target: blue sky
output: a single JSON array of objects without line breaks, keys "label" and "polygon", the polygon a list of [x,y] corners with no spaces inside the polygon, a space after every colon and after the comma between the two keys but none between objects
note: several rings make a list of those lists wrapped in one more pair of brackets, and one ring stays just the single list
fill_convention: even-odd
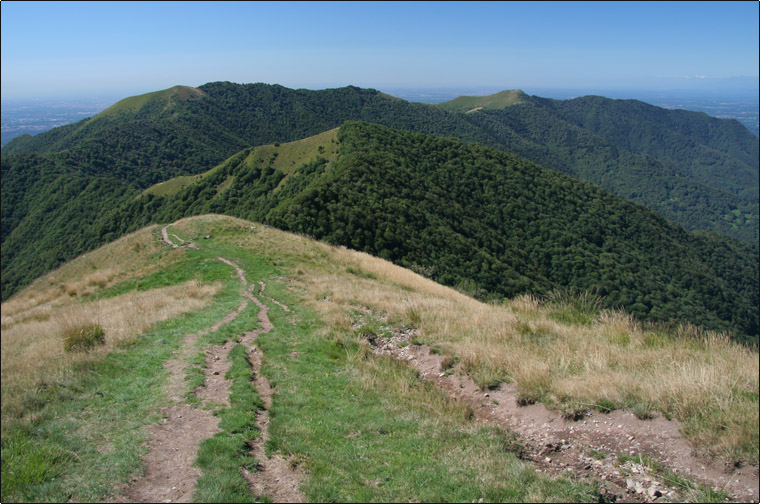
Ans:
[{"label": "blue sky", "polygon": [[94,94],[131,95],[167,88],[177,84],[196,86],[211,81],[262,82],[314,89],[349,85],[378,88],[490,88],[671,89],[747,84],[758,86],[758,2],[268,2],[60,2],[2,1],[1,6],[2,99]]}]

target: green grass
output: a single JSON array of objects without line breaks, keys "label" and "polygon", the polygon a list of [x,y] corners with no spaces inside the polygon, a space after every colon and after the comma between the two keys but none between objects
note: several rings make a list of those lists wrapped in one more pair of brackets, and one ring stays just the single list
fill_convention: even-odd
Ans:
[{"label": "green grass", "polygon": [[527,98],[526,94],[520,90],[506,90],[487,96],[461,96],[454,99],[437,105],[439,107],[448,110],[459,112],[469,112],[479,108],[488,109],[499,109],[525,102]]},{"label": "green grass", "polygon": [[[199,312],[164,322],[109,355],[77,366],[66,379],[41,384],[26,400],[22,418],[3,418],[2,455],[2,501],[101,501],[113,494],[115,482],[125,483],[145,470],[141,459],[147,451],[147,426],[160,420],[159,409],[167,403],[163,390],[167,376],[163,366],[187,334],[209,327],[239,306],[240,280],[230,276],[230,267],[216,260],[202,261],[215,256],[212,250],[201,252],[188,249],[185,259],[164,271],[117,285],[106,291],[109,296],[135,289],[141,290],[178,283],[185,279],[197,278],[206,281],[222,280],[225,286],[213,305]],[[228,337],[229,328],[224,333],[209,335],[209,340]]]},{"label": "green grass", "polygon": [[185,187],[200,179],[200,175],[191,175],[187,176],[179,176],[154,185],[144,190],[142,195],[151,194],[158,196],[166,196],[175,194]]},{"label": "green grass", "polygon": [[181,99],[186,99],[190,97],[197,97],[205,95],[202,91],[186,86],[176,86],[163,90],[152,92],[126,98],[121,100],[92,118],[89,122],[105,117],[116,116],[120,114],[137,112],[148,104],[157,99],[169,99],[176,95]]},{"label": "green grass", "polygon": [[267,146],[255,149],[246,160],[249,166],[256,166],[262,162],[266,163],[273,158],[272,167],[280,170],[287,175],[291,174],[295,169],[319,156],[329,161],[336,161],[338,154],[338,144],[337,137],[338,129],[336,128],[304,139],[286,143]]},{"label": "green grass", "polygon": [[212,323],[219,318],[218,307],[214,306],[201,312],[162,323],[130,344],[102,359],[77,366],[67,379],[44,385],[26,404],[24,418],[3,419],[2,454],[2,501],[100,501],[112,494],[114,482],[125,482],[142,471],[142,457],[146,452],[147,426],[160,420],[158,409],[167,402],[162,390],[166,377],[163,365],[186,333],[196,327]]},{"label": "green grass", "polygon": [[[331,268],[357,280],[379,281],[380,275],[342,264],[329,264],[324,253],[275,254],[264,246],[246,250],[235,244],[251,236],[250,226],[228,226],[223,221],[202,230],[213,238],[199,241],[201,250],[166,251],[182,258],[162,271],[101,290],[100,297],[176,284],[189,280],[224,283],[213,305],[199,312],[162,323],[110,355],[79,366],[65,379],[43,384],[26,400],[24,417],[3,420],[2,455],[2,496],[4,501],[99,501],[111,498],[115,483],[125,483],[144,470],[148,425],[159,421],[167,375],[163,367],[186,335],[208,328],[241,305],[241,285],[229,267],[214,258],[221,255],[244,268],[248,282],[266,281],[266,294],[291,307],[289,313],[265,299],[274,330],[259,336],[256,344],[263,352],[262,371],[275,391],[270,415],[268,453],[278,452],[306,475],[301,489],[310,501],[584,501],[598,501],[598,490],[568,478],[549,479],[520,458],[523,450],[513,434],[478,422],[471,407],[453,400],[403,362],[373,355],[361,337],[385,334],[380,324],[357,309],[345,327],[322,317],[304,291],[273,277],[297,276],[304,268]],[[196,462],[202,473],[193,499],[206,502],[251,502],[268,498],[251,494],[241,470],[255,471],[256,461],[248,454],[250,441],[261,435],[255,427],[256,414],[263,404],[251,382],[252,370],[243,347],[238,344],[229,353],[230,405],[216,410],[222,432],[202,442]],[[234,320],[217,331],[200,337],[187,368],[189,389],[203,384],[204,349],[229,341],[238,342],[242,333],[258,327],[257,307],[251,304]],[[584,325],[597,316],[596,299],[586,295],[570,301],[561,292],[549,301],[566,323]],[[721,494],[696,486],[648,461],[650,471],[701,500],[720,500]],[[623,401],[602,400],[589,406],[606,412],[620,407],[636,407],[643,418],[654,406],[628,397]],[[552,335],[526,322],[519,327],[520,337],[540,347],[550,344]],[[418,308],[395,314],[393,324],[418,328],[423,315]],[[539,380],[520,390],[527,400],[541,400],[547,385]],[[471,370],[473,378],[484,388],[510,377]],[[740,389],[736,395],[757,401],[756,389]],[[349,328],[358,319],[367,323],[359,330]],[[652,336],[651,345],[661,345],[660,336]],[[456,360],[450,357],[443,367],[456,366]],[[445,345],[434,349],[449,354]]]}]

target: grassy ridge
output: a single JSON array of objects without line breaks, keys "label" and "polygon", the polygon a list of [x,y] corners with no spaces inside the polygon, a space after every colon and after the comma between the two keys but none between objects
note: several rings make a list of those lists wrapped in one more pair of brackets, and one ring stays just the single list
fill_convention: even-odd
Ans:
[{"label": "grassy ridge", "polygon": [[[512,380],[524,393],[559,410],[597,403],[600,408],[636,408],[639,403],[680,420],[694,447],[734,461],[757,464],[758,412],[757,354],[714,335],[685,327],[678,332],[635,324],[622,313],[602,311],[593,299],[557,295],[544,303],[526,296],[500,304],[485,304],[380,259],[229,217],[207,216],[180,220],[170,230],[185,240],[195,239],[201,248],[174,250],[161,246],[155,227],[83,257],[3,304],[2,500],[106,500],[140,470],[148,424],[157,421],[166,375],[163,365],[185,334],[207,328],[238,307],[240,283],[221,262],[202,260],[222,255],[242,266],[249,281],[266,281],[266,294],[291,307],[288,313],[264,297],[274,329],[256,342],[263,352],[263,371],[274,389],[268,452],[279,452],[307,476],[301,488],[310,500],[357,501],[423,500],[428,501],[597,501],[594,485],[542,476],[519,459],[521,447],[512,435],[474,421],[471,410],[422,381],[406,366],[371,353],[355,322],[370,315],[390,326],[416,328],[420,338],[459,360],[461,368],[485,386]],[[213,304],[163,322],[47,376],[31,375],[33,385],[11,397],[7,390],[21,371],[6,367],[19,355],[7,355],[16,328],[33,322],[57,306],[115,302],[179,284],[189,296],[203,297],[198,288],[218,284]],[[260,403],[250,383],[250,367],[240,346],[231,351],[233,387],[230,408],[220,412],[224,433],[204,442],[197,462],[205,473],[198,483],[195,500],[227,502],[266,498],[247,493],[239,471],[256,465],[245,453],[245,441],[259,435],[251,425]],[[236,321],[201,339],[198,348],[231,340],[255,323],[256,311],[249,306]],[[26,347],[15,352],[44,358],[45,349]],[[196,282],[196,290],[186,288],[188,280]]]},{"label": "grassy ridge", "polygon": [[[221,254],[241,264],[250,279],[267,278],[269,294],[287,302],[298,314],[296,320],[272,305],[275,330],[260,342],[266,354],[264,370],[278,388],[272,422],[288,429],[283,420],[304,414],[303,406],[313,410],[303,418],[319,418],[323,421],[295,424],[300,434],[286,439],[297,444],[289,447],[274,426],[271,447],[295,456],[309,476],[304,489],[311,500],[393,500],[403,494],[411,499],[461,500],[470,494],[496,500],[595,500],[593,488],[562,480],[552,481],[538,475],[515,457],[513,440],[501,432],[473,425],[468,412],[439,395],[435,405],[420,405],[420,414],[400,422],[390,419],[386,411],[400,411],[409,405],[409,397],[401,393],[384,394],[367,388],[367,375],[373,380],[393,379],[412,387],[420,400],[432,391],[414,382],[415,376],[392,362],[366,357],[370,371],[345,351],[345,346],[324,331],[326,325],[280,282],[270,279],[299,264],[272,251],[256,255],[239,243],[256,236],[245,223],[216,218],[186,221],[175,229],[184,238],[213,234],[213,238],[202,242],[202,250],[155,251],[150,261],[170,256],[169,269],[121,276],[92,286],[84,296],[86,304],[98,298],[117,301],[135,291],[149,292],[194,277],[199,283],[223,282],[214,304],[191,315],[168,320],[101,353],[88,354],[84,361],[46,379],[44,391],[19,395],[23,407],[10,417],[4,389],[10,374],[3,372],[3,500],[105,500],[140,471],[140,457],[145,453],[146,427],[159,419],[156,413],[165,402],[161,388],[167,376],[163,366],[184,335],[212,324],[238,305],[239,281],[214,261],[201,260]],[[231,354],[233,365],[229,376],[234,379],[230,408],[220,413],[224,433],[204,442],[197,461],[205,473],[198,482],[196,500],[227,502],[259,499],[247,492],[239,470],[256,465],[244,452],[245,440],[258,435],[251,423],[259,403],[250,384],[250,368],[239,346]],[[341,427],[335,432],[355,432],[377,424],[360,439],[345,438],[326,456],[321,435],[328,424]],[[201,345],[233,338],[235,329],[227,326],[217,334],[210,334]],[[79,285],[83,268],[70,268],[58,281]],[[355,464],[357,446],[370,440],[368,462]],[[288,362],[293,348],[309,349],[310,358],[304,362]],[[467,460],[478,463],[452,480],[450,468]],[[327,388],[321,391],[303,380],[304,376],[324,377]],[[40,298],[27,290],[25,310],[34,310]],[[360,411],[350,397],[363,392],[366,411]],[[42,302],[54,304],[71,298],[62,289],[60,294]],[[141,242],[149,235],[149,243],[159,241],[156,233],[137,233]],[[109,246],[95,255],[107,258],[115,253]],[[260,230],[269,239],[282,239],[271,230]],[[484,480],[474,476],[488,469],[492,475]],[[410,452],[390,460],[384,455],[400,452]],[[389,460],[395,463],[391,478],[387,476]],[[359,351],[358,343],[348,343],[349,351]],[[431,437],[446,442],[429,444]],[[365,477],[377,474],[377,481]]]}]

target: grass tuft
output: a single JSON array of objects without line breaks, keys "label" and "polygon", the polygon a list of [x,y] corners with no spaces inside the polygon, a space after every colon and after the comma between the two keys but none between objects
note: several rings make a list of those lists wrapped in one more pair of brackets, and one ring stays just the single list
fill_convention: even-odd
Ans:
[{"label": "grass tuft", "polygon": [[82,326],[69,328],[64,332],[62,336],[64,348],[65,352],[80,351],[86,351],[98,345],[103,345],[105,342],[105,332],[100,325],[92,324]]}]

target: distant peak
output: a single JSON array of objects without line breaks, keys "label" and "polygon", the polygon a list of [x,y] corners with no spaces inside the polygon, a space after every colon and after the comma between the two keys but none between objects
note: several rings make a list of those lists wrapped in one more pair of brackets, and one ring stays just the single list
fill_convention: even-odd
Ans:
[{"label": "distant peak", "polygon": [[126,98],[116,103],[91,119],[127,113],[137,113],[147,105],[153,103],[157,100],[162,100],[166,103],[163,108],[165,110],[177,101],[192,100],[197,100],[208,96],[203,90],[189,86],[177,85],[170,88],[163,90],[151,92]]},{"label": "distant peak", "polygon": [[453,111],[469,113],[485,109],[490,110],[500,109],[528,101],[529,96],[519,89],[501,91],[497,93],[485,96],[461,96],[449,101],[437,105],[444,109]]},{"label": "distant peak", "polygon": [[208,95],[200,89],[188,86],[178,85],[173,87],[168,90],[171,95],[175,95],[179,98],[185,100],[190,99],[188,100],[199,99]]}]

